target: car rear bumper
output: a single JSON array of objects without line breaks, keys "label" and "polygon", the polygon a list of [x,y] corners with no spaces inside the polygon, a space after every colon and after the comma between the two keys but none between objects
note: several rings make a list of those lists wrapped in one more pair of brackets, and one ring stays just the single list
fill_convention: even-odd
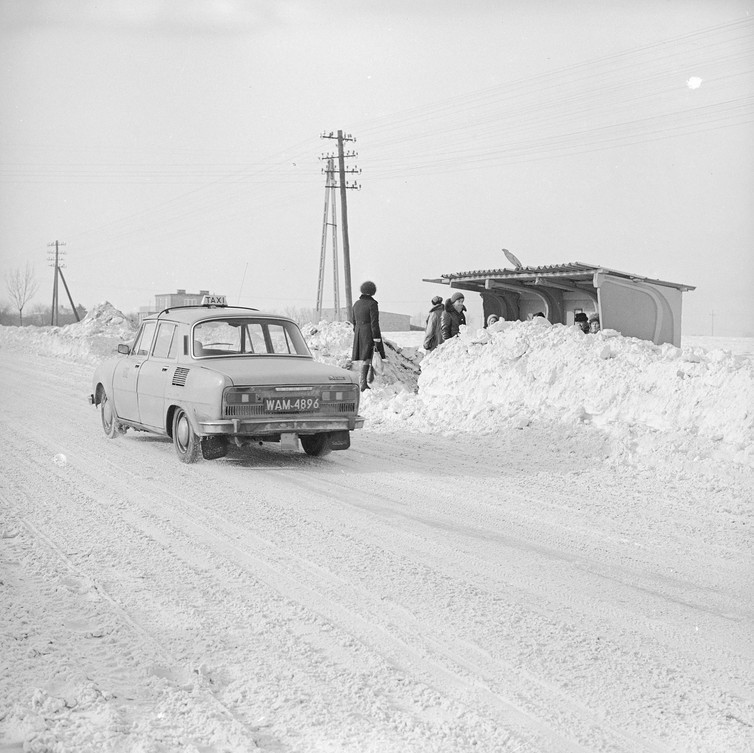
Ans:
[{"label": "car rear bumper", "polygon": [[206,436],[214,435],[247,436],[260,436],[284,433],[313,433],[361,429],[364,424],[364,418],[360,416],[355,417],[309,418],[268,418],[263,421],[238,418],[213,421],[199,422],[199,434]]}]

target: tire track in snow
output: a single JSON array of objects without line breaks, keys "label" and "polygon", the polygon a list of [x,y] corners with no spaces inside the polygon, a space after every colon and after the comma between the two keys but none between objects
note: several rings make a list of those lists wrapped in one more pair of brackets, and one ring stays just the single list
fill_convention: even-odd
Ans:
[{"label": "tire track in snow", "polygon": [[[418,673],[422,680],[435,687],[455,687],[459,697],[475,697],[474,703],[489,707],[501,722],[524,737],[532,730],[544,739],[550,740],[553,750],[580,750],[580,746],[565,738],[508,698],[499,682],[501,671],[521,674],[506,662],[494,674],[489,668],[492,660],[489,654],[469,641],[460,641],[416,619],[410,611],[398,605],[382,600],[287,549],[283,549],[248,529],[244,532],[245,546],[251,545],[254,555],[232,541],[237,532],[237,525],[199,505],[190,498],[197,495],[178,494],[164,486],[158,503],[151,497],[143,502],[155,516],[158,508],[164,509],[163,520],[175,527],[179,515],[188,544],[202,540],[210,553],[222,552],[224,557],[232,556],[232,561],[243,566],[273,589],[352,633],[384,655],[417,673],[417,667],[424,666],[424,671]],[[584,726],[584,734],[596,735],[595,729],[604,728],[602,744],[621,740],[626,751],[634,750],[661,751],[666,749],[607,723],[590,709],[568,697],[557,687],[529,674],[526,679],[540,688],[539,713],[546,713],[547,706],[568,707],[573,717],[568,726]],[[162,543],[175,547],[173,532],[167,530]],[[191,505],[193,526],[187,527],[187,505]],[[138,474],[120,466],[119,471],[138,479]],[[154,525],[150,522],[144,530],[154,536]],[[139,525],[139,518],[129,520],[133,526]],[[368,604],[369,610],[365,618],[361,613]],[[321,488],[320,482],[314,482],[313,487]]]},{"label": "tire track in snow", "polygon": [[[66,625],[89,639],[98,639],[108,634],[114,636],[121,658],[147,654],[168,666],[175,666],[179,664],[164,644],[152,633],[141,626],[108,591],[96,575],[76,564],[54,539],[29,519],[17,505],[24,497],[0,488],[0,501],[26,532],[23,542],[35,562],[41,559],[57,559],[59,565],[44,565],[45,577],[26,574],[27,581],[30,577],[38,581],[37,589],[56,594],[62,589],[49,580],[51,576],[60,581],[63,591],[84,595],[86,601],[105,602],[107,610],[87,608],[82,616],[81,597],[71,604],[59,596],[54,596],[56,622]],[[193,683],[192,698],[199,698],[202,705],[207,705],[211,716],[221,715],[224,730],[229,733],[228,742],[242,750],[256,749],[255,730],[236,717],[233,710],[216,697],[208,685]],[[109,665],[113,646],[97,640],[89,640],[83,657],[87,664],[95,663],[100,667]],[[130,679],[124,676],[124,668],[121,663],[109,676],[99,678],[98,685],[108,683],[119,689]],[[68,577],[60,577],[59,570],[67,571]],[[138,682],[131,676],[130,683],[138,688]],[[99,662],[91,662],[98,653],[100,657]],[[71,645],[64,645],[62,650],[67,650]],[[107,698],[119,698],[110,693]],[[67,620],[60,620],[67,613]],[[7,523],[9,515],[3,515]],[[128,672],[135,672],[134,666]],[[140,692],[134,688],[137,697]]]},{"label": "tire track in snow", "polygon": [[[91,441],[88,437],[92,431],[99,437],[99,421],[88,421],[90,432],[75,426],[76,437],[87,446],[85,453],[79,446],[71,456],[71,466],[75,465],[77,470],[90,465],[94,467],[100,453],[112,458],[118,468],[120,463],[140,464],[153,479],[141,479],[141,488],[146,490],[149,484],[159,482],[162,486],[174,484],[179,475],[170,471],[164,472],[165,478],[159,478],[163,471],[157,470],[161,463],[175,463],[169,444],[163,440],[149,440],[127,441],[119,447]],[[265,483],[265,489],[269,490],[268,479],[272,476],[282,478],[287,476],[291,486],[307,476],[311,477],[311,492],[325,496],[325,489],[329,484],[333,491],[331,496],[339,499],[339,503],[353,504],[354,500],[343,494],[343,490],[349,490],[348,482],[335,483],[336,476],[333,472],[320,479],[329,461],[316,462],[306,459],[302,462],[297,459],[270,460],[272,455],[259,454],[256,458],[261,458],[261,468],[251,476],[252,488],[257,477]],[[198,470],[185,471],[189,481],[198,484],[206,495],[209,490],[210,497],[224,485],[216,481],[233,469],[224,468],[221,464],[217,466],[204,465]],[[384,455],[375,454],[382,467],[389,467],[397,462],[388,450]],[[201,492],[191,493],[191,498],[195,513],[201,516]],[[102,488],[117,492],[125,491],[125,487],[113,479]],[[269,465],[286,466],[290,461],[297,465],[294,470],[273,471]],[[184,558],[192,553],[183,549],[192,538],[192,532],[188,531],[181,549]],[[52,449],[53,445],[50,437],[41,432],[37,436]],[[287,549],[280,549],[278,561],[285,560],[288,555]],[[215,523],[209,519],[208,524],[210,532],[215,530]],[[213,512],[223,520],[227,519],[227,513]],[[49,410],[53,411],[56,404],[55,400],[49,400]],[[180,510],[187,502],[176,502],[175,509]],[[239,483],[233,475],[233,481],[226,488],[237,488],[232,485]],[[89,416],[97,419],[93,409],[88,408]],[[389,521],[395,528],[400,525],[397,519]],[[89,489],[89,481],[82,479],[84,489]],[[328,586],[329,598],[333,598],[332,586]],[[308,576],[316,579],[317,574],[314,570]],[[68,411],[72,415],[79,415],[80,411]],[[346,467],[355,463],[343,462]],[[400,469],[402,465],[395,465],[394,469]]]},{"label": "tire track in snow", "polygon": [[[155,539],[156,510],[162,508],[168,512],[161,521],[170,525],[160,541],[187,562],[196,562],[198,541],[203,540],[210,558],[232,554],[232,563],[242,566],[275,591],[350,632],[392,662],[407,668],[429,685],[447,691],[454,687],[461,704],[476,703],[489,708],[497,722],[515,730],[520,739],[531,738],[533,733],[539,741],[532,749],[577,752],[589,750],[562,736],[491,689],[479,685],[479,679],[487,675],[484,654],[473,662],[438,640],[427,640],[428,648],[423,650],[414,649],[410,635],[421,635],[425,627],[414,621],[405,624],[410,615],[404,611],[392,609],[393,622],[399,630],[398,637],[378,627],[378,613],[386,610],[386,603],[372,604],[373,623],[338,603],[347,583],[297,557],[298,576],[284,574],[279,566],[272,563],[284,561],[290,569],[292,552],[283,551],[261,538],[252,536],[254,543],[265,555],[252,555],[231,541],[237,530],[214,515],[211,528],[186,514],[190,504],[194,516],[205,515],[197,503],[163,485],[144,491],[126,483],[129,489],[125,505],[137,514],[120,512],[134,530]],[[107,463],[116,471],[107,478],[128,478],[143,484],[143,474],[92,453],[91,462]],[[127,612],[119,606],[129,622],[156,644],[168,666],[175,665],[156,637],[129,617]],[[363,609],[369,595],[362,592],[354,595],[351,601]],[[186,536],[180,548],[174,534],[179,528]],[[91,489],[92,481],[79,478],[84,489]],[[431,659],[433,653],[442,657],[442,663]],[[218,525],[225,531],[226,537],[217,533]],[[103,594],[108,593],[102,584],[97,583]],[[124,482],[119,480],[115,488],[123,488]],[[164,499],[174,499],[170,506]],[[158,501],[154,498],[161,495],[165,498]],[[61,471],[62,481],[68,481]]]}]

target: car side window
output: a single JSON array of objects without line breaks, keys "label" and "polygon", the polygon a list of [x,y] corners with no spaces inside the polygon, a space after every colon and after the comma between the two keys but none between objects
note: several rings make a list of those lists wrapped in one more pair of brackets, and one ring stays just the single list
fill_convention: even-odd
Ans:
[{"label": "car side window", "polygon": [[291,344],[285,327],[278,324],[270,324],[268,328],[271,348],[271,352],[277,354],[289,354],[295,351]]},{"label": "car side window", "polygon": [[171,347],[173,343],[176,328],[175,324],[161,322],[158,328],[152,355],[157,358],[175,358],[175,348]]},{"label": "car side window", "polygon": [[145,323],[139,333],[133,347],[132,352],[133,355],[140,355],[147,356],[152,341],[156,326],[156,322],[149,321]]},{"label": "car side window", "polygon": [[131,348],[130,352],[131,356],[137,354],[138,350],[141,345],[144,331],[144,327],[143,325],[139,330]]},{"label": "car side window", "polygon": [[266,353],[267,351],[262,325],[258,322],[252,322],[247,327],[247,352],[256,353]]}]

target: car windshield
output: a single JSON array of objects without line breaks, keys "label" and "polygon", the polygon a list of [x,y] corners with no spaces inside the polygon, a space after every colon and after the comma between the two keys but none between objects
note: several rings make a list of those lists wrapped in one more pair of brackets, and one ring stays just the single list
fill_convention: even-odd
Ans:
[{"label": "car windshield", "polygon": [[218,356],[263,355],[293,355],[310,356],[310,352],[298,327],[292,322],[260,318],[229,318],[204,321],[195,325],[193,331],[193,353],[195,357]]}]

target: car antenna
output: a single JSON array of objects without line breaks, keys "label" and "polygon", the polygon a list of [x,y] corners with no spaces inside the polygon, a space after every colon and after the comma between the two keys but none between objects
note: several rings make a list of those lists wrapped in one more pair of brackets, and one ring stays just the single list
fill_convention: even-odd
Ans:
[{"label": "car antenna", "polygon": [[248,262],[247,262],[244,269],[244,274],[243,272],[242,278],[239,289],[238,298],[238,304],[240,307],[241,301],[241,296],[244,283],[246,274],[248,267]]}]

